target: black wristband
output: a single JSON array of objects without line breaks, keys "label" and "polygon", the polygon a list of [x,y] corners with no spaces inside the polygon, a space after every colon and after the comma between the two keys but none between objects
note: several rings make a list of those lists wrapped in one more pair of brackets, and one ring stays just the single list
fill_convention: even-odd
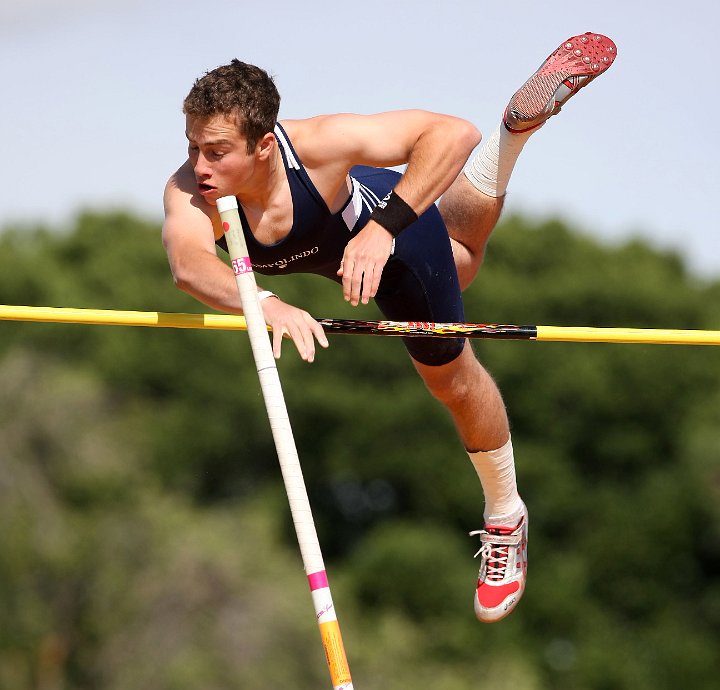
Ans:
[{"label": "black wristband", "polygon": [[414,222],[418,220],[418,216],[412,208],[399,196],[392,190],[379,202],[370,215],[370,220],[374,221],[390,232],[393,237],[397,237],[401,232]]}]

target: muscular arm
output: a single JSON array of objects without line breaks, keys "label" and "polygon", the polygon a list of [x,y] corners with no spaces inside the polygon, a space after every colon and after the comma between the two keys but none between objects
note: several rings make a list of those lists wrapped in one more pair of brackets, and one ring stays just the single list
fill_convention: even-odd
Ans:
[{"label": "muscular arm", "polygon": [[[406,170],[393,190],[419,215],[428,209],[454,182],[472,150],[480,142],[480,133],[472,124],[459,118],[417,110],[410,110],[366,116],[344,114],[319,117],[304,121],[290,121],[286,125],[299,153],[319,189],[332,199],[351,166],[361,164],[377,167],[390,167],[407,163]],[[392,238],[389,232],[371,220],[347,245],[338,273],[342,278],[344,298],[352,304],[366,303],[377,293],[383,269],[391,253]]]},{"label": "muscular arm", "polygon": [[215,248],[215,238],[212,218],[214,210],[200,198],[193,196],[192,187],[195,183],[192,172],[186,164],[171,177],[166,187],[164,197],[165,219],[163,227],[163,242],[168,258],[175,285],[203,303],[217,310],[232,313],[242,313],[239,295],[232,270],[218,258]]},{"label": "muscular arm", "polygon": [[469,155],[480,140],[480,133],[474,125],[460,118],[418,110],[409,110],[369,115],[342,114],[316,117],[303,121],[290,121],[285,124],[306,167],[318,176],[320,184],[343,175],[354,165],[360,164],[376,167],[390,167],[407,164],[406,170],[394,189],[419,215],[430,207],[449,187],[457,177]]},{"label": "muscular arm", "polygon": [[[185,164],[170,179],[166,187],[164,196],[165,220],[163,227],[163,243],[167,253],[175,286],[207,305],[220,311],[234,313],[242,313],[240,297],[233,271],[217,257],[215,246],[215,229],[212,221],[220,222],[215,208],[206,203],[194,193],[195,177],[189,165]],[[280,358],[282,338],[285,334],[293,340],[302,359],[313,362],[315,353],[315,338],[323,348],[329,345],[322,327],[305,311],[274,298],[263,300],[262,308],[266,321],[273,329],[273,351],[276,358]]]}]

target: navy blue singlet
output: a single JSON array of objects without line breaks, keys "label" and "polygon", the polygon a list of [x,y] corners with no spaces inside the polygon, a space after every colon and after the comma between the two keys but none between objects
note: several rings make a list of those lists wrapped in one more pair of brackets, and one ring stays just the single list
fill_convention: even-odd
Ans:
[{"label": "navy blue singlet", "polygon": [[[367,222],[373,208],[396,184],[401,174],[387,169],[356,166],[349,171],[352,189],[349,199],[341,210],[333,215],[312,182],[282,127],[278,124],[275,129],[287,175],[293,203],[293,225],[287,236],[275,244],[266,245],[256,241],[240,205],[240,217],[253,269],[261,274],[314,273],[341,282],[336,274],[346,245]],[[386,264],[375,301],[387,319],[400,321],[459,322],[465,321],[462,298],[448,234],[437,207],[433,205],[397,237],[395,251]],[[458,357],[464,345],[464,339],[410,337],[402,339],[411,356],[422,364],[439,365],[447,363]],[[223,236],[216,243],[227,252],[227,247]]]}]

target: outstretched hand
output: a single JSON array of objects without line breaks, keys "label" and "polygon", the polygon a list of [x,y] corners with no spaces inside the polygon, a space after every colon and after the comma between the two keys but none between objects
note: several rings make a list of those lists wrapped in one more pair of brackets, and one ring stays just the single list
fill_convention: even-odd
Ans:
[{"label": "outstretched hand", "polygon": [[291,338],[295,345],[302,359],[308,362],[313,362],[315,355],[315,339],[324,349],[330,345],[321,325],[307,312],[284,302],[275,296],[264,300],[261,304],[266,323],[272,328],[273,354],[276,359],[280,359],[282,340],[284,336]]},{"label": "outstretched hand", "polygon": [[393,237],[387,230],[373,221],[369,221],[365,227],[347,244],[337,275],[342,277],[343,293],[345,300],[356,306],[361,302],[366,305],[375,296],[378,290],[383,269],[391,254],[393,245]]}]

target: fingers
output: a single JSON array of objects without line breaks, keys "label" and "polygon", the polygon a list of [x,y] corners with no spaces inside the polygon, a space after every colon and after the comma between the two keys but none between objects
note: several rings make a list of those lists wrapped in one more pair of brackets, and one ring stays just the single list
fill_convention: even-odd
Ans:
[{"label": "fingers", "polygon": [[373,270],[372,275],[368,278],[367,274],[364,276],[362,294],[362,300],[364,304],[368,304],[370,298],[374,298],[378,291],[384,266],[375,266]]},{"label": "fingers", "polygon": [[356,306],[361,302],[366,305],[372,297],[374,298],[378,290],[384,267],[392,251],[393,237],[383,228],[371,222],[356,236],[350,241],[346,247],[337,275],[342,277],[343,295],[345,300]]},{"label": "fingers", "polygon": [[276,359],[280,359],[281,355],[282,339],[286,337],[292,340],[300,356],[304,361],[313,362],[315,355],[315,347],[313,333],[311,330],[299,326],[295,324],[289,324],[283,327],[273,326],[273,354]]},{"label": "fingers", "polygon": [[352,269],[346,269],[344,262],[341,262],[341,266],[337,274],[342,277],[343,293],[344,299],[352,304],[352,306],[356,306],[361,302],[368,305],[370,299],[375,297],[377,293],[382,275],[383,268],[383,264],[369,264],[364,270],[359,263],[351,263]]},{"label": "fingers", "polygon": [[273,355],[276,360],[280,359],[281,353],[282,340],[284,333],[284,329],[278,328],[277,329],[273,328],[272,331],[272,343]]},{"label": "fingers", "polygon": [[325,332],[321,325],[316,321],[310,317],[311,324],[311,328],[314,336],[319,344],[326,350],[329,346],[329,342]]},{"label": "fingers", "polygon": [[302,324],[292,324],[288,330],[288,336],[293,340],[298,352],[303,360],[309,362],[313,362],[315,357],[315,344],[314,333],[304,321]]},{"label": "fingers", "polygon": [[315,357],[315,340],[324,348],[328,348],[329,344],[325,333],[321,325],[306,312],[295,308],[290,308],[284,317],[273,319],[270,324],[272,328],[272,344],[273,356],[277,359],[281,358],[282,341],[284,337],[292,340],[300,356],[304,361],[313,362]]},{"label": "fingers", "polygon": [[352,268],[348,277],[344,277],[343,286],[345,299],[350,302],[353,306],[358,306],[360,295],[362,288],[364,271],[362,265],[356,262],[351,262],[351,266]]}]

